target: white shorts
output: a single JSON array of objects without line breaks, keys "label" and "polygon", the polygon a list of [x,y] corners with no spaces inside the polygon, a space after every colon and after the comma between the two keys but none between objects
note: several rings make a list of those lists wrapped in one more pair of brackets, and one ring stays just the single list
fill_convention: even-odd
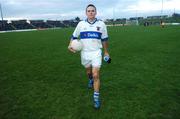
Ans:
[{"label": "white shorts", "polygon": [[95,51],[89,51],[91,52],[83,51],[81,53],[81,61],[82,65],[86,68],[91,66],[94,67],[100,68],[102,64],[102,52],[100,48],[99,50]]}]

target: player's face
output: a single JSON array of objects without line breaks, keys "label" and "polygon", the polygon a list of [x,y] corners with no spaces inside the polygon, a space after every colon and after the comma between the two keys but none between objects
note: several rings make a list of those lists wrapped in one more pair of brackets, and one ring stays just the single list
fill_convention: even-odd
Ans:
[{"label": "player's face", "polygon": [[93,20],[95,18],[96,14],[96,9],[93,7],[91,6],[86,9],[86,14],[88,18],[89,19]]}]

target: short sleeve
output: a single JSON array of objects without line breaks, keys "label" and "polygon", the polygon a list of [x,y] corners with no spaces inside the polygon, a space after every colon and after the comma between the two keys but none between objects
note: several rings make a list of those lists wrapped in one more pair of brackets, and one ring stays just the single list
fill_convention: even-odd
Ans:
[{"label": "short sleeve", "polygon": [[80,28],[81,24],[80,26],[81,22],[79,22],[75,29],[71,38],[71,40],[73,40],[78,39],[78,38],[80,34]]},{"label": "short sleeve", "polygon": [[106,26],[104,22],[102,24],[102,34],[101,39],[102,43],[103,41],[107,41],[108,39],[107,27]]}]

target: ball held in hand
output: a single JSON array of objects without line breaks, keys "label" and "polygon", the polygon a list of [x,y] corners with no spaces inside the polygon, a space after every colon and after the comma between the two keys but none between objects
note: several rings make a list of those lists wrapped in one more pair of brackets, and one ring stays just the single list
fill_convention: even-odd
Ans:
[{"label": "ball held in hand", "polygon": [[81,51],[82,49],[82,45],[81,41],[77,40],[73,40],[71,43],[71,46],[73,50],[77,51]]}]

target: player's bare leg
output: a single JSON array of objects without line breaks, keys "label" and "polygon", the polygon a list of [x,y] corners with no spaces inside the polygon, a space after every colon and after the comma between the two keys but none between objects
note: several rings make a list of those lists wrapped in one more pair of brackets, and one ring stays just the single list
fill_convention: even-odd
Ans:
[{"label": "player's bare leg", "polygon": [[94,82],[94,90],[95,92],[99,92],[100,85],[99,72],[99,68],[93,68],[92,71]]},{"label": "player's bare leg", "polygon": [[94,107],[96,108],[100,108],[99,94],[100,84],[99,74],[100,70],[99,68],[93,68],[92,71],[94,82],[94,97],[93,95],[94,99]]}]

